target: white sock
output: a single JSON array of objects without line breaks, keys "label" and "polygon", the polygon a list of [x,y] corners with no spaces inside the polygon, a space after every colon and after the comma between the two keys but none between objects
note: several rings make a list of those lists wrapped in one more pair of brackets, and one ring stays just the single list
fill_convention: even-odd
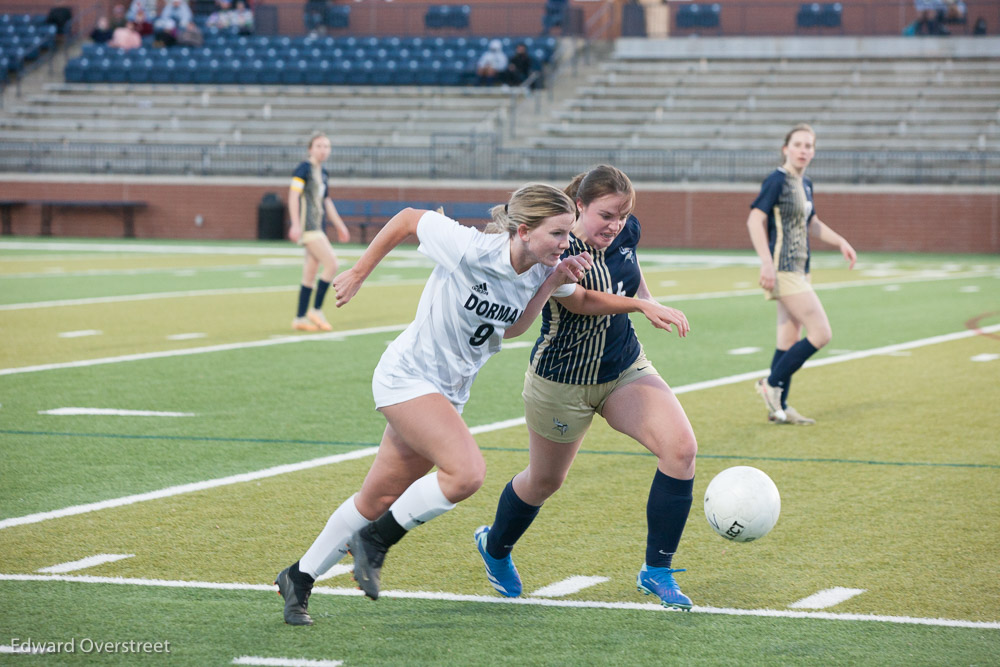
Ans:
[{"label": "white sock", "polygon": [[444,495],[437,478],[437,473],[431,473],[413,483],[390,507],[393,516],[403,529],[409,530],[430,520],[442,514],[455,507]]},{"label": "white sock", "polygon": [[347,554],[346,544],[353,533],[370,522],[357,509],[353,495],[339,506],[331,516],[323,530],[299,562],[299,570],[311,576],[315,579],[324,574]]}]

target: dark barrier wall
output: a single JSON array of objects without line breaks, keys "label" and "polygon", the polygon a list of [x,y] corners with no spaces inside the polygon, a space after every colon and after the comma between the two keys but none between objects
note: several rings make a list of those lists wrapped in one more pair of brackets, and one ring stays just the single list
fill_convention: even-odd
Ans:
[{"label": "dark barrier wall", "polygon": [[[817,181],[815,200],[820,217],[846,236],[859,250],[886,251],[1000,253],[1000,188],[896,187],[825,187]],[[258,207],[264,194],[273,191],[285,202],[289,183],[284,179],[237,181],[225,179],[101,178],[72,180],[64,177],[17,178],[0,176],[0,189],[4,199],[47,200],[139,200],[149,205],[135,214],[135,233],[138,238],[247,240],[257,238]],[[637,215],[643,223],[644,243],[647,247],[750,249],[745,224],[749,205],[756,194],[758,185],[667,187],[638,183]],[[478,184],[389,186],[355,182],[332,184],[334,199],[499,203],[519,184],[489,187]],[[123,235],[121,217],[117,212],[84,209],[56,211],[51,222],[53,236],[114,237]],[[12,233],[34,237],[39,234],[41,213],[39,205],[28,205],[11,210]],[[358,229],[352,229],[355,242],[359,239]]]}]

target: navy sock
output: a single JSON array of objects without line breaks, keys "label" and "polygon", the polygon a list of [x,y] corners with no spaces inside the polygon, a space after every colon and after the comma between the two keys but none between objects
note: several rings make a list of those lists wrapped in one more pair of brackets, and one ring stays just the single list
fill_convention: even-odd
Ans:
[{"label": "navy sock", "polygon": [[780,359],[767,381],[770,386],[784,389],[789,385],[791,377],[817,350],[807,338],[803,338],[793,345]]},{"label": "navy sock", "polygon": [[305,285],[300,285],[300,290],[297,314],[298,318],[304,317],[306,314],[312,292],[312,288]]},{"label": "navy sock", "polygon": [[494,522],[487,536],[487,553],[498,560],[507,557],[516,543],[528,528],[539,512],[540,507],[527,504],[517,496],[513,488],[511,480],[505,487],[500,497]]},{"label": "navy sock", "polygon": [[314,304],[314,308],[318,310],[321,309],[328,289],[331,283],[320,279],[317,284]]},{"label": "navy sock", "polygon": [[681,480],[670,477],[657,469],[649,494],[646,511],[648,528],[646,554],[646,564],[650,567],[671,567],[672,558],[677,549],[692,505],[693,479]]},{"label": "navy sock", "polygon": [[[787,351],[776,348],[773,357],[771,367],[771,373],[773,374],[776,367],[781,359]],[[787,396],[790,389],[791,377],[789,377],[783,389],[781,403],[783,409],[787,407]]]}]

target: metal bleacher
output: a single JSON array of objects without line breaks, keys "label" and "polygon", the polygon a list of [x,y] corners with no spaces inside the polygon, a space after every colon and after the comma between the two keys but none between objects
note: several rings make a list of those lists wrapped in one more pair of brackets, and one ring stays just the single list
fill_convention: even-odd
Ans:
[{"label": "metal bleacher", "polygon": [[1000,61],[995,59],[937,60],[846,58],[836,59],[783,58],[727,59],[611,60],[600,64],[598,71],[559,106],[532,141],[539,148],[594,148],[612,143],[645,149],[772,150],[791,124],[808,121],[816,129],[822,150],[865,151],[889,150],[964,151],[1000,150],[1000,133],[997,126],[1000,106]]}]

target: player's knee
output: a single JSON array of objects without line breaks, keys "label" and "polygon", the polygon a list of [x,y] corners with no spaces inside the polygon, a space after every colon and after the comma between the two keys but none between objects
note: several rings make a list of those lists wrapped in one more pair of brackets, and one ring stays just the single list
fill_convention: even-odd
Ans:
[{"label": "player's knee", "polygon": [[530,480],[531,489],[535,497],[547,498],[551,496],[560,489],[566,477],[565,473],[561,474],[548,474],[540,475],[532,474]]},{"label": "player's knee", "polygon": [[460,467],[450,472],[439,470],[439,478],[442,490],[447,499],[452,502],[458,502],[471,496],[482,486],[485,479],[486,469],[485,462],[480,456],[479,460]]},{"label": "player's knee", "polygon": [[809,340],[816,349],[820,349],[829,344],[832,339],[832,330],[828,327],[824,327],[814,332],[810,332],[808,336]]}]

